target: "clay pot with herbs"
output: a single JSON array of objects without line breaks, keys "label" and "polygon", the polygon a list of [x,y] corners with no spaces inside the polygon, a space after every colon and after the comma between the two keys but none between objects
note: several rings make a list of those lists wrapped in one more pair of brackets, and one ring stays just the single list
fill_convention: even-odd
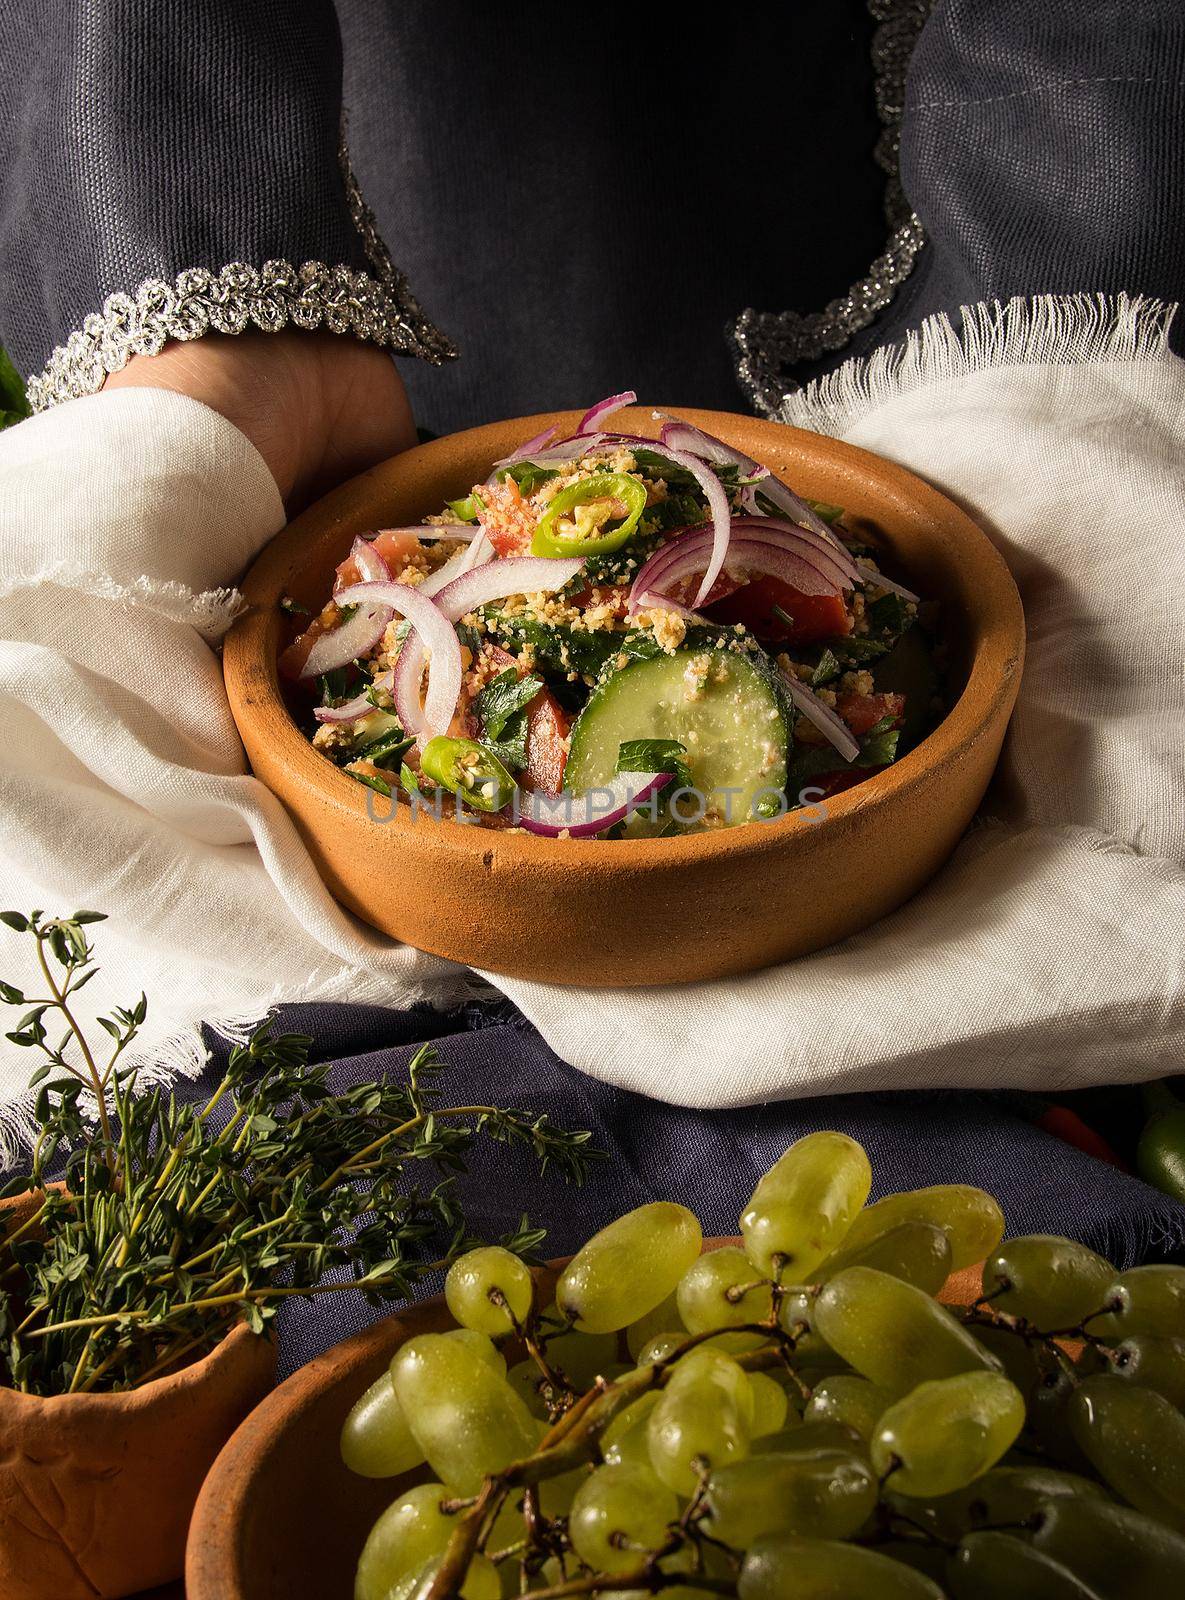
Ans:
[{"label": "clay pot with herbs", "polygon": [[[274,1343],[239,1323],[198,1360],[124,1391],[37,1395],[0,1387],[0,1593],[8,1600],[112,1600],[167,1582],[180,1575],[191,1514],[204,1478],[224,1443],[272,1385],[275,1361]],[[6,1235],[22,1227],[39,1209],[42,1194],[29,1193],[0,1201],[0,1216]]]}]

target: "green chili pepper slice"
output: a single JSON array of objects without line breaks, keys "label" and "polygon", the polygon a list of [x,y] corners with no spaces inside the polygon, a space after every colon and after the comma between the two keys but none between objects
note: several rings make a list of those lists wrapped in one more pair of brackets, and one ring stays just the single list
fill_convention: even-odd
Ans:
[{"label": "green chili pepper slice", "polygon": [[559,491],[550,502],[535,531],[532,542],[532,553],[537,556],[552,557],[608,554],[621,548],[635,531],[647,504],[647,490],[639,480],[622,473],[598,472]]},{"label": "green chili pepper slice", "polygon": [[421,755],[421,769],[424,775],[440,786],[456,794],[470,806],[486,812],[498,812],[509,802],[516,788],[515,780],[499,759],[483,745],[473,740],[436,736],[427,743]]}]

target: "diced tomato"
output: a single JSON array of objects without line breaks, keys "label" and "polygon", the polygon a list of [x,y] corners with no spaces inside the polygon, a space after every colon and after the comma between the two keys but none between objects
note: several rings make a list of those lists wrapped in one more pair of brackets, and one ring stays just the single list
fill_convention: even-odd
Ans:
[{"label": "diced tomato", "polygon": [[[734,586],[717,598],[721,579],[714,586],[706,606],[716,620],[727,623],[741,623],[761,639],[791,646],[802,645],[851,632],[851,621],[841,595],[805,595],[781,579],[768,575],[755,578],[737,588],[734,580],[726,580]],[[774,612],[775,607],[793,620],[790,625]]]},{"label": "diced tomato", "polygon": [[513,479],[507,478],[500,483],[482,486],[480,493],[482,506],[478,513],[479,521],[499,556],[529,555],[537,521],[537,513],[524,502],[520,489]]},{"label": "diced tomato", "polygon": [[[406,530],[389,529],[379,532],[371,542],[373,549],[384,561],[396,578],[421,548],[418,536]],[[355,583],[363,581],[353,556],[349,556],[337,567],[333,590],[335,594]]]},{"label": "diced tomato", "polygon": [[[527,707],[526,768],[520,777],[525,787],[550,794],[561,793],[568,751],[567,740],[572,721],[548,689],[543,687]],[[483,641],[477,661],[466,676],[458,716],[465,736],[477,737],[480,730],[471,710],[472,701],[486,684],[508,668],[513,668],[521,678],[527,671],[512,654],[488,641]]]},{"label": "diced tomato", "polygon": [[543,688],[530,704],[527,714],[527,767],[523,778],[528,787],[553,795],[561,794],[568,753],[567,742],[571,724],[570,718],[548,690]]},{"label": "diced tomato", "polygon": [[842,692],[837,696],[836,712],[856,736],[863,736],[886,717],[891,717],[891,727],[901,727],[904,718],[905,696],[897,693],[865,694],[854,692]]}]

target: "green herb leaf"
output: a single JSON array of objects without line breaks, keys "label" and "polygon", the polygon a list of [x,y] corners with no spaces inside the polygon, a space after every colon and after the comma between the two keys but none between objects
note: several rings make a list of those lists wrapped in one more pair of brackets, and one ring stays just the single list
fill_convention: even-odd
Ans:
[{"label": "green herb leaf", "polygon": [[616,772],[668,772],[674,775],[674,787],[694,789],[694,780],[686,758],[686,748],[681,742],[668,739],[639,739],[624,741],[620,744]]},{"label": "green herb leaf", "polygon": [[542,679],[529,673],[521,677],[516,668],[507,668],[485,686],[473,702],[473,708],[484,735],[495,741],[501,737],[510,719],[530,704],[544,686]]}]

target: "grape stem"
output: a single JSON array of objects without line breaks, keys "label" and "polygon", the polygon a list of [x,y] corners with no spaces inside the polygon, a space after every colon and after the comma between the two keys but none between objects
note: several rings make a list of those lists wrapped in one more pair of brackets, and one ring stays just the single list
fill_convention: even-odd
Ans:
[{"label": "grape stem", "polygon": [[[609,1423],[628,1405],[649,1391],[664,1387],[675,1364],[691,1350],[716,1336],[716,1329],[689,1336],[664,1359],[608,1384],[601,1378],[552,1425],[533,1454],[488,1477],[454,1530],[441,1562],[421,1600],[451,1600],[458,1595],[479,1544],[488,1511],[499,1506],[511,1488],[522,1486],[528,1490],[589,1460]],[[606,1589],[644,1588],[654,1591],[686,1580],[686,1575],[667,1575],[657,1571],[657,1562],[686,1542],[683,1528],[672,1546],[656,1553],[639,1574],[592,1574],[533,1594],[533,1600],[560,1600],[563,1596],[597,1592]],[[759,1333],[773,1338],[778,1348],[744,1353],[736,1359],[747,1370],[763,1370],[783,1362],[786,1350],[794,1350],[795,1337],[767,1324],[752,1324],[729,1331]],[[697,1576],[695,1586],[728,1595],[736,1592],[727,1582]]]}]

